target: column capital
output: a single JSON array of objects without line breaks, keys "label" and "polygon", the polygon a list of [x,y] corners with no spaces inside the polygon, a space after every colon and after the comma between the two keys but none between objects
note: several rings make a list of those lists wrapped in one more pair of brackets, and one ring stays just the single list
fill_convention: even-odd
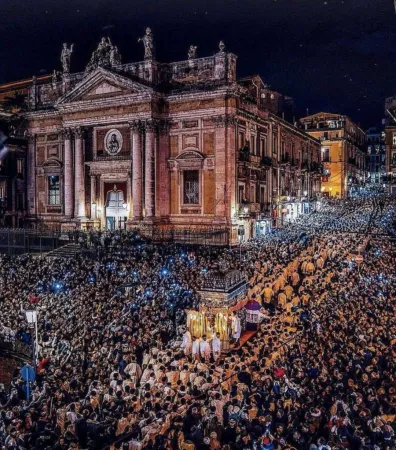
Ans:
[{"label": "column capital", "polygon": [[158,129],[160,121],[156,119],[150,118],[145,121],[145,127],[146,131],[150,132],[154,132]]},{"label": "column capital", "polygon": [[73,130],[70,128],[63,128],[61,131],[61,135],[63,140],[69,140],[71,139],[73,134]]},{"label": "column capital", "polygon": [[26,136],[26,138],[29,144],[31,144],[35,143],[36,138],[36,134],[31,133],[27,133]]},{"label": "column capital", "polygon": [[80,138],[80,139],[84,137],[85,129],[86,128],[80,127],[76,127],[72,129],[73,135],[74,133],[75,138]]},{"label": "column capital", "polygon": [[162,119],[160,120],[159,121],[159,130],[160,134],[166,134],[169,132],[170,126],[170,121],[167,119]]},{"label": "column capital", "polygon": [[141,120],[134,120],[130,122],[129,121],[129,125],[133,133],[142,133],[143,131],[144,126]]},{"label": "column capital", "polygon": [[233,127],[237,125],[238,120],[235,116],[227,114],[225,115],[214,116],[210,118],[213,122],[216,128],[221,128],[229,126],[229,127]]}]

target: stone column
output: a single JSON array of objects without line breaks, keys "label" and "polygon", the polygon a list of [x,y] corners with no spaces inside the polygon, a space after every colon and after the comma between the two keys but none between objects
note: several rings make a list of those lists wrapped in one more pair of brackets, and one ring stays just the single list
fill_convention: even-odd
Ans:
[{"label": "stone column", "polygon": [[91,174],[90,178],[91,188],[91,199],[90,214],[90,218],[92,219],[96,219],[97,217],[97,207],[96,190],[97,182],[96,175],[92,174]]},{"label": "stone column", "polygon": [[156,199],[155,212],[156,216],[167,216],[170,212],[170,172],[167,161],[168,161],[170,149],[169,142],[169,122],[165,119],[160,122],[158,142],[158,164],[157,162],[158,171],[156,175]]},{"label": "stone column", "polygon": [[132,133],[132,143],[133,147],[132,154],[132,193],[133,211],[133,215],[134,219],[141,219],[143,214],[142,213],[142,126],[140,121],[135,121],[130,124]]},{"label": "stone column", "polygon": [[27,166],[28,170],[27,177],[27,194],[28,213],[31,217],[36,214],[36,170],[35,172],[36,164],[36,135],[28,135],[28,162]]},{"label": "stone column", "polygon": [[70,129],[66,129],[63,131],[64,145],[64,214],[69,218],[73,217],[74,201],[74,194],[73,171],[72,141],[72,134]]},{"label": "stone column", "polygon": [[145,217],[148,218],[153,217],[155,213],[155,177],[154,173],[155,153],[155,142],[156,122],[153,120],[148,120],[146,123],[145,156]]},{"label": "stone column", "polygon": [[85,203],[85,182],[84,161],[83,128],[78,128],[74,130],[75,134],[75,199],[75,217],[80,218],[86,218]]}]

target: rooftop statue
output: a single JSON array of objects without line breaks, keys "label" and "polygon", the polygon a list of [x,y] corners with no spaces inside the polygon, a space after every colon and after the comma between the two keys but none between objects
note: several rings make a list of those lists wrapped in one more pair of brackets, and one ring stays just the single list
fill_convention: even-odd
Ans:
[{"label": "rooftop statue", "polygon": [[145,51],[144,60],[149,60],[154,59],[155,55],[154,39],[153,36],[151,29],[147,26],[144,37],[138,39],[138,42],[143,42],[144,47]]},{"label": "rooftop statue", "polygon": [[63,43],[63,48],[61,54],[61,60],[64,74],[65,73],[69,73],[70,71],[70,67],[71,55],[73,51],[74,44],[71,44],[70,48],[67,47],[67,43]]},{"label": "rooftop statue", "polygon": [[86,68],[86,72],[90,72],[98,67],[103,67],[107,68],[119,65],[121,64],[121,56],[119,52],[117,46],[112,45],[110,38],[105,38],[103,37],[100,42],[96,50],[92,54],[91,58]]},{"label": "rooftop statue", "polygon": [[196,59],[197,57],[197,46],[191,45],[188,51],[188,59]]}]

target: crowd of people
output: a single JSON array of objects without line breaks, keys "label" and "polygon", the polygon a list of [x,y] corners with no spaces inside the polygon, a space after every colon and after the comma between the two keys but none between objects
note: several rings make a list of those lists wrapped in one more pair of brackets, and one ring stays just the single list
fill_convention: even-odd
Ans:
[{"label": "crowd of people", "polygon": [[[26,327],[23,311],[35,305],[39,322],[39,359],[28,399],[25,383],[17,370],[9,388],[0,392],[0,449],[81,449],[216,450],[395,449],[396,395],[396,304],[395,252],[389,234],[395,230],[395,203],[388,198],[381,207],[369,198],[324,205],[322,209],[264,237],[243,244],[243,257],[229,249],[187,248],[176,245],[157,246],[143,240],[135,233],[93,233],[81,236],[81,244],[97,247],[96,257],[78,256],[74,259],[21,256],[0,258],[0,328],[29,344],[33,339],[31,330]],[[219,265],[243,271],[249,281],[248,297],[261,305],[259,329],[247,343],[223,354],[216,335],[200,339],[187,335],[185,309],[198,308],[198,291],[204,276]],[[357,252],[365,257],[362,265],[355,262]]]}]

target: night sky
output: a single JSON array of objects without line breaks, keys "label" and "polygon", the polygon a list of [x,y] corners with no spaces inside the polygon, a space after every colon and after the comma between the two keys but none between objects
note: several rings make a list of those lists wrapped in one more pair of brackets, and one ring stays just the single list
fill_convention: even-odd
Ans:
[{"label": "night sky", "polygon": [[238,76],[244,76],[257,73],[275,89],[294,98],[301,115],[323,111],[345,113],[364,127],[379,123],[384,113],[384,98],[396,94],[396,18],[393,0],[66,0],[0,0],[0,83],[24,78],[61,69],[59,58],[63,42],[75,43],[71,72],[83,70],[102,35],[110,35],[114,44],[118,46],[125,62],[139,61],[143,59],[143,47],[136,40],[143,35],[146,26],[152,27],[156,42],[158,60],[166,62],[186,59],[189,45],[198,45],[198,56],[212,55],[217,50],[219,41],[223,39],[228,50],[238,55]]}]

